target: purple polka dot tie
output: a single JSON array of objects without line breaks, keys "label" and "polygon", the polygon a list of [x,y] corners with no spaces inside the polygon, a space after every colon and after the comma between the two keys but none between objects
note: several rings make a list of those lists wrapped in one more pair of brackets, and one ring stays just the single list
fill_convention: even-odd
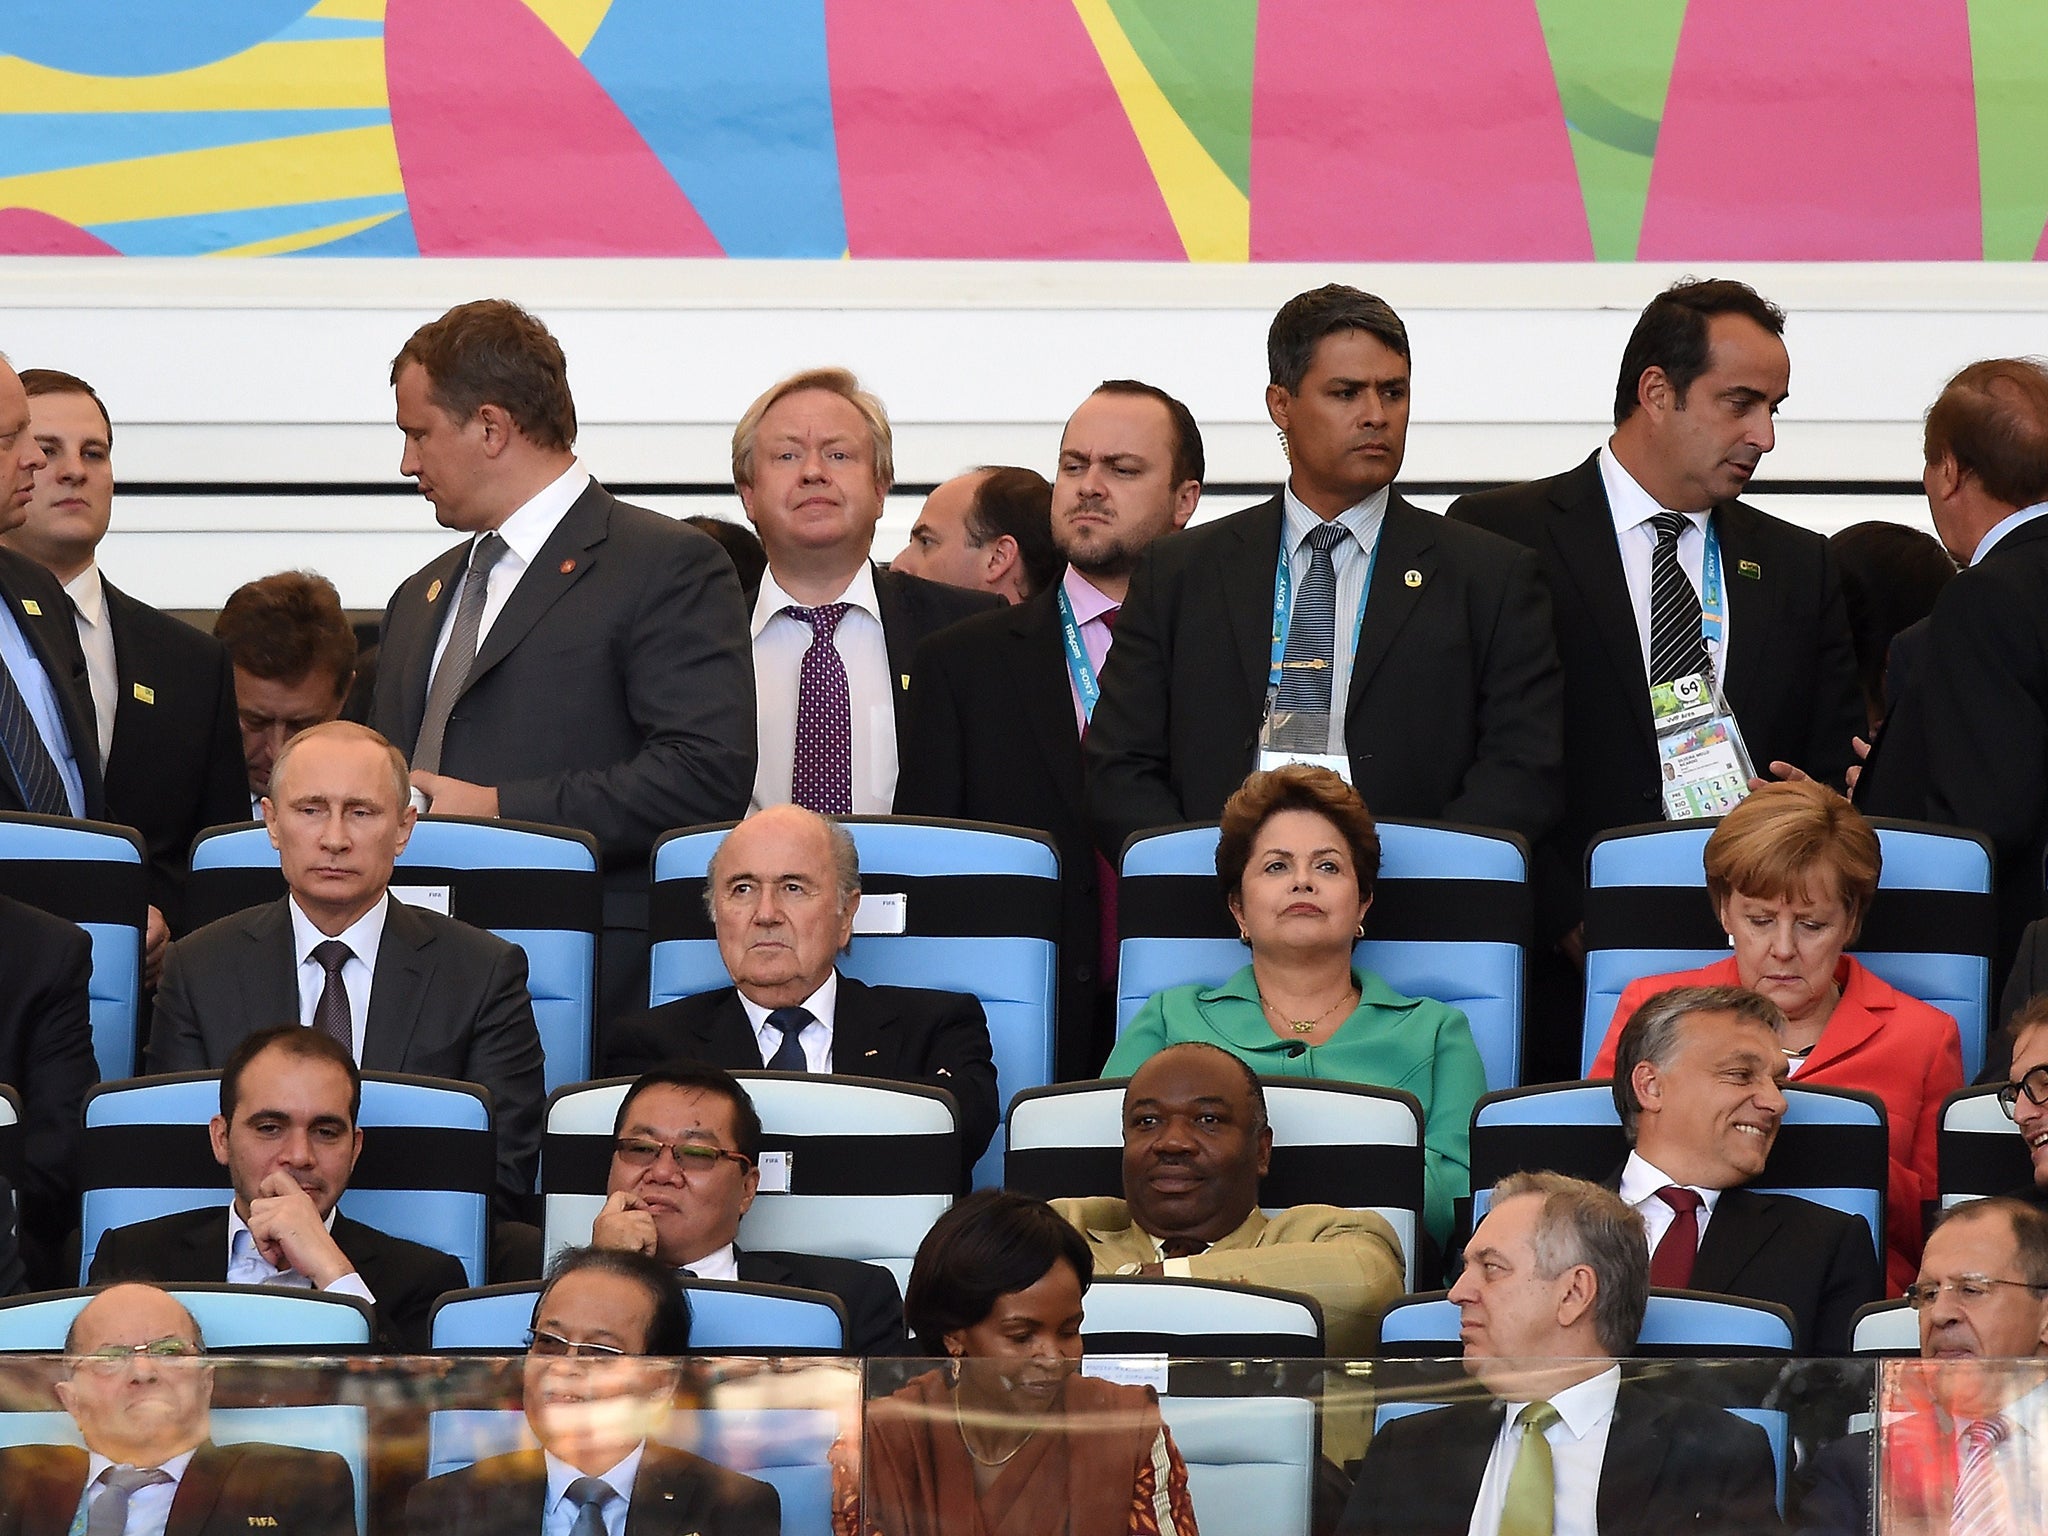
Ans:
[{"label": "purple polka dot tie", "polygon": [[798,804],[826,816],[851,814],[851,717],[849,685],[844,663],[833,642],[836,627],[852,605],[841,602],[812,608],[792,607],[783,610],[813,628],[815,638],[803,656],[800,668],[791,797]]}]

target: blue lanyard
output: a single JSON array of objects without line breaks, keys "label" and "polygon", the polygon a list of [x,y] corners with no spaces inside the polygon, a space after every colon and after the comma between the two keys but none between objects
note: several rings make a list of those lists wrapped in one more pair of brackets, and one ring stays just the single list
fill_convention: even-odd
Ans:
[{"label": "blue lanyard", "polygon": [[1080,703],[1084,720],[1090,720],[1100,694],[1100,687],[1093,667],[1081,638],[1078,624],[1066,590],[1062,584],[1057,596],[1064,646],[1069,674]]},{"label": "blue lanyard", "polygon": [[[1291,622],[1292,584],[1290,551],[1287,546],[1287,531],[1283,521],[1281,546],[1278,553],[1274,595],[1273,621],[1268,681],[1269,695],[1279,687],[1288,631]],[[1366,603],[1368,599],[1378,553],[1378,537],[1370,551],[1353,630],[1351,651],[1355,657]]]},{"label": "blue lanyard", "polygon": [[1703,560],[1701,600],[1702,614],[1702,640],[1711,648],[1722,640],[1725,620],[1723,602],[1723,569],[1717,534],[1710,515],[1705,528],[1705,547]]}]

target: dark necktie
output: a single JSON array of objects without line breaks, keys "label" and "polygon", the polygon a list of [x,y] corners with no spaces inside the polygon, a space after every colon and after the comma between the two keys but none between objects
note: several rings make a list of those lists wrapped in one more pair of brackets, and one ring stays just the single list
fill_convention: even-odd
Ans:
[{"label": "dark necktie", "polygon": [[824,815],[851,815],[851,724],[850,691],[845,665],[834,644],[834,632],[851,604],[833,603],[814,608],[790,607],[783,610],[814,629],[814,636],[800,663],[791,795],[794,803]]},{"label": "dark necktie", "polygon": [[87,1518],[84,1536],[123,1536],[132,1493],[142,1488],[171,1481],[168,1474],[157,1468],[142,1468],[117,1464],[106,1469],[101,1476],[102,1491],[92,1503]]},{"label": "dark necktie", "polygon": [[314,945],[312,956],[325,972],[323,987],[314,1011],[313,1027],[335,1040],[353,1057],[354,1053],[352,1022],[349,1000],[342,977],[342,967],[354,954],[344,942],[330,939]]},{"label": "dark necktie", "polygon": [[1681,1186],[1667,1186],[1657,1191],[1657,1196],[1673,1209],[1674,1217],[1651,1257],[1650,1283],[1655,1287],[1682,1289],[1689,1287],[1696,1259],[1699,1242],[1698,1212],[1704,1202],[1696,1191]]},{"label": "dark necktie", "polygon": [[445,732],[452,710],[473,668],[488,589],[489,572],[508,548],[501,535],[491,531],[478,540],[473,548],[450,636],[431,681],[411,764],[416,770],[439,773]]},{"label": "dark necktie", "polygon": [[71,809],[61,771],[41,737],[25,697],[4,661],[0,661],[0,746],[27,811],[54,816],[69,816]]},{"label": "dark necktie", "polygon": [[1331,684],[1335,650],[1335,576],[1332,552],[1337,542],[1349,536],[1346,527],[1335,521],[1321,524],[1306,535],[1311,554],[1309,570],[1296,591],[1291,605],[1281,677],[1275,695],[1275,710],[1328,716],[1331,709]]},{"label": "dark necktie", "polygon": [[614,1490],[602,1479],[586,1476],[574,1480],[566,1490],[566,1497],[579,1508],[570,1530],[570,1536],[607,1536],[601,1512],[602,1505],[616,1496]]},{"label": "dark necktie", "polygon": [[800,1032],[814,1021],[812,1014],[802,1006],[773,1009],[768,1016],[768,1023],[781,1032],[782,1038],[775,1051],[765,1064],[769,1070],[803,1073],[809,1070],[805,1053],[799,1041]]},{"label": "dark necktie", "polygon": [[1650,519],[1658,536],[1652,560],[1650,646],[1650,683],[1652,687],[1707,670],[1707,653],[1701,631],[1702,609],[1697,591],[1678,562],[1678,539],[1690,521],[1684,513],[1662,510]]},{"label": "dark necktie", "polygon": [[1182,1236],[1172,1236],[1159,1240],[1159,1248],[1162,1258],[1166,1260],[1190,1258],[1203,1252],[1210,1246],[1207,1242]]}]

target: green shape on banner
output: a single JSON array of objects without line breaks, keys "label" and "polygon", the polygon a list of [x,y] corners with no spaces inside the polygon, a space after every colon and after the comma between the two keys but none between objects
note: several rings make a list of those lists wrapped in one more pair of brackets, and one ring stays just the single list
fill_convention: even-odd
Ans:
[{"label": "green shape on banner", "polygon": [[1971,0],[1969,11],[1976,103],[1984,252],[1986,260],[2032,261],[2048,215],[2048,72],[2048,8],[2038,0]]},{"label": "green shape on banner", "polygon": [[1207,153],[1241,193],[1249,197],[1249,165],[1257,0],[1109,0],[1110,9],[1148,72]]},{"label": "green shape on banner", "polygon": [[1535,0],[1565,115],[1597,260],[1624,261],[1634,259],[1644,212],[1655,148],[1687,0]]}]

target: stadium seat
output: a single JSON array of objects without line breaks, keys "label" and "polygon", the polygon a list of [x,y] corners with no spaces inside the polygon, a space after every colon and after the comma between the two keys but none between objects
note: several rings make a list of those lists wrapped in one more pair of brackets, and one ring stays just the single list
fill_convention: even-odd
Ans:
[{"label": "stadium seat", "polygon": [[[1491,1088],[1508,1088],[1520,1082],[1522,1003],[1532,925],[1527,846],[1514,833],[1416,821],[1380,820],[1382,863],[1364,938],[1355,947],[1356,963],[1379,973],[1397,992],[1439,1000],[1466,1013]],[[1249,953],[1238,939],[1214,872],[1217,827],[1206,824],[1137,836],[1124,850],[1118,900],[1120,943],[1117,988],[1117,1028],[1120,1035],[1149,997],[1175,985],[1221,983],[1245,964]]]},{"label": "stadium seat", "polygon": [[1965,1088],[1951,1095],[1943,1104],[1937,1146],[1939,1200],[1945,1208],[1970,1199],[2029,1189],[2035,1184],[2031,1156],[2015,1122],[2005,1114],[1998,1101],[1999,1085]]},{"label": "stadium seat", "polygon": [[[681,1281],[691,1309],[690,1349],[692,1353],[791,1353],[809,1355],[837,1354],[843,1349],[846,1326],[843,1303],[827,1293],[776,1286],[686,1278]],[[431,1343],[436,1351],[520,1353],[525,1350],[529,1323],[541,1286],[535,1281],[450,1292],[436,1302],[431,1314]]]},{"label": "stadium seat", "polygon": [[[1791,1356],[1796,1328],[1790,1310],[1778,1304],[1697,1292],[1659,1289],[1652,1290],[1634,1356],[1652,1358],[1714,1358],[1758,1355]],[[1401,1298],[1388,1309],[1381,1324],[1381,1355],[1389,1359],[1456,1358],[1462,1354],[1459,1308],[1441,1291]]]},{"label": "stadium seat", "polygon": [[[849,947],[838,962],[843,973],[862,982],[972,993],[986,1013],[998,1079],[998,1102],[1053,1080],[1060,906],[1058,860],[1049,839],[1025,830],[974,823],[882,817],[840,817],[859,850],[863,899]],[[651,1005],[730,986],[704,900],[705,876],[712,854],[732,823],[669,832],[654,847],[649,926],[651,944]],[[977,1188],[999,1184],[1002,1166],[1001,1129],[974,1170]]]},{"label": "stadium seat", "polygon": [[1084,1299],[1083,1341],[1087,1355],[1146,1355],[1262,1359],[1322,1359],[1325,1350],[1321,1309],[1314,1299],[1300,1293],[1256,1286],[1167,1277],[1099,1276],[1093,1279]]},{"label": "stadium seat", "polygon": [[1190,1497],[1202,1529],[1221,1533],[1257,1532],[1264,1536],[1308,1536],[1316,1458],[1315,1404],[1303,1398],[1284,1396],[1247,1398],[1162,1395],[1160,1410],[1188,1469]]},{"label": "stadium seat", "polygon": [[1867,1304],[1857,1310],[1852,1324],[1851,1350],[1854,1355],[1865,1357],[1918,1357],[1920,1350],[1918,1315],[1905,1300],[1886,1300]]},{"label": "stadium seat", "polygon": [[[176,1285],[166,1289],[191,1313],[211,1353],[255,1353],[283,1350],[295,1353],[360,1352],[371,1344],[373,1319],[369,1305],[353,1297],[303,1290],[222,1285]],[[73,1320],[99,1288],[82,1288],[0,1299],[0,1352],[60,1353]]]},{"label": "stadium seat", "polygon": [[89,1015],[100,1078],[127,1078],[139,1065],[137,1036],[143,940],[148,904],[146,854],[140,836],[127,827],[24,813],[0,813],[0,892],[80,925],[92,940]]}]

